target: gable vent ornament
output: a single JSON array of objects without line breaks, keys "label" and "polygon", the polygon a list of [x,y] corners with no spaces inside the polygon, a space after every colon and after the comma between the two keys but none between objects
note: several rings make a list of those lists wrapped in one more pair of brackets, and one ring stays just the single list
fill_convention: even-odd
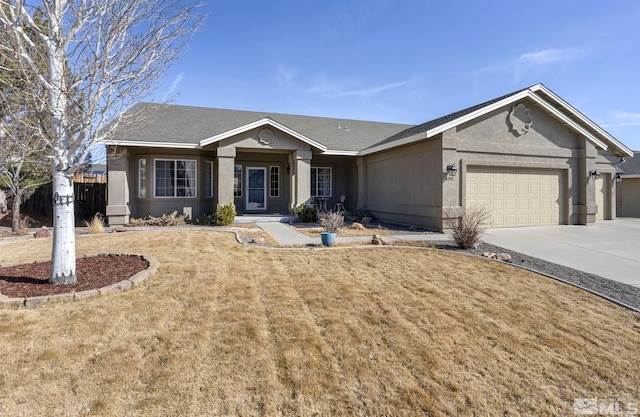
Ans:
[{"label": "gable vent ornament", "polygon": [[518,136],[526,134],[529,130],[533,122],[533,120],[529,110],[524,104],[520,103],[513,107],[509,113],[508,120],[511,127],[511,131]]},{"label": "gable vent ornament", "polygon": [[270,145],[273,140],[275,136],[272,130],[268,129],[269,128],[265,128],[259,131],[258,135],[259,143],[266,145]]}]

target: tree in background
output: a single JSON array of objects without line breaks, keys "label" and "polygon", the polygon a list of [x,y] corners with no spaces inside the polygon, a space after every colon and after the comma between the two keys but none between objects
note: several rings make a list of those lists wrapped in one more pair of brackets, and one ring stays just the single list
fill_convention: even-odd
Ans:
[{"label": "tree in background", "polygon": [[[197,11],[199,4],[189,0],[44,0],[38,1],[12,0],[0,0],[0,51],[7,60],[16,62],[16,70],[22,74],[9,79],[28,79],[32,85],[26,92],[30,103],[37,103],[39,132],[46,144],[46,154],[50,161],[53,185],[53,215],[54,219],[51,284],[74,284],[76,280],[73,175],[99,141],[108,138],[118,127],[126,122],[120,115],[134,103],[150,95],[204,18]],[[40,9],[47,26],[43,27],[36,21]],[[16,88],[9,83],[8,88]]]},{"label": "tree in background", "polygon": [[[38,187],[50,181],[51,177],[51,171],[49,161],[46,156],[47,145],[40,132],[38,112],[44,111],[40,105],[41,100],[32,100],[34,90],[40,86],[31,82],[32,74],[25,68],[19,69],[20,62],[11,60],[9,55],[1,54],[0,59],[0,125],[0,187],[9,190],[12,200],[12,232],[16,233],[20,231],[21,223],[20,207],[24,197]],[[34,16],[34,22],[42,28],[46,27],[41,11],[35,11]],[[36,57],[35,62],[44,69],[44,62]],[[45,94],[41,89],[39,95]]]}]

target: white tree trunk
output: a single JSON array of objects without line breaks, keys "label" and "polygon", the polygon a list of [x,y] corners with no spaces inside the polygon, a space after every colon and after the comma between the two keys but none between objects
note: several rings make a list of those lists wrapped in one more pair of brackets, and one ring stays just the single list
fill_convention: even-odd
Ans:
[{"label": "white tree trunk", "polygon": [[54,225],[52,255],[52,263],[50,283],[55,284],[76,284],[75,227],[74,202],[75,201],[72,177],[67,177],[64,173],[54,169],[53,180],[53,217]]},{"label": "white tree trunk", "polygon": [[54,222],[51,275],[49,282],[53,284],[75,284],[77,279],[76,274],[74,201],[73,174],[69,173],[70,165],[70,142],[67,117],[68,93],[64,75],[65,67],[65,51],[62,46],[62,25],[66,0],[55,0],[50,4],[49,27],[51,34],[46,41],[49,76],[50,83],[48,88],[52,130],[54,134],[53,159],[53,218]]}]

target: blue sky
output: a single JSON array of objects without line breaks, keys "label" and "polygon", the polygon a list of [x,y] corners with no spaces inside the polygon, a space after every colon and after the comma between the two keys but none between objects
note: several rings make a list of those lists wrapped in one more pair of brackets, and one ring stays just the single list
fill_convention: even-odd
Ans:
[{"label": "blue sky", "polygon": [[637,0],[528,1],[332,0],[313,1],[309,0],[209,0],[203,8],[209,15],[204,26],[191,42],[188,49],[170,71],[154,99],[162,100],[172,97],[175,104],[414,124],[418,124],[541,82],[635,151],[640,149],[640,4]]}]

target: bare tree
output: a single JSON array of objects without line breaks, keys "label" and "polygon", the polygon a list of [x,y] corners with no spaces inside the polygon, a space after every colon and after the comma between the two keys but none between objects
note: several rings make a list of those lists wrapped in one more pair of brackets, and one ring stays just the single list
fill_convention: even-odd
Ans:
[{"label": "bare tree", "polygon": [[27,75],[27,71],[18,71],[19,63],[8,60],[6,56],[0,56],[0,64],[5,70],[0,73],[0,186],[7,188],[11,194],[12,200],[12,232],[16,233],[20,231],[21,225],[21,216],[20,207],[24,197],[37,187],[50,181],[51,175],[50,165],[46,156],[47,145],[39,133],[38,120],[38,101],[30,104],[29,99],[33,94],[24,93],[34,87]]},{"label": "bare tree", "polygon": [[[54,197],[53,202],[54,227],[52,257],[51,283],[60,284],[76,283],[73,175],[99,141],[107,139],[118,126],[124,111],[154,91],[169,65],[173,63],[192,35],[205,18],[196,12],[200,4],[189,0],[47,0],[36,1],[15,0],[0,0],[0,52],[18,64],[16,71],[23,71],[34,84],[32,100],[44,109],[43,116],[39,121],[40,132],[47,144],[47,155],[51,161]],[[36,21],[38,10],[42,10],[44,27]]]}]

